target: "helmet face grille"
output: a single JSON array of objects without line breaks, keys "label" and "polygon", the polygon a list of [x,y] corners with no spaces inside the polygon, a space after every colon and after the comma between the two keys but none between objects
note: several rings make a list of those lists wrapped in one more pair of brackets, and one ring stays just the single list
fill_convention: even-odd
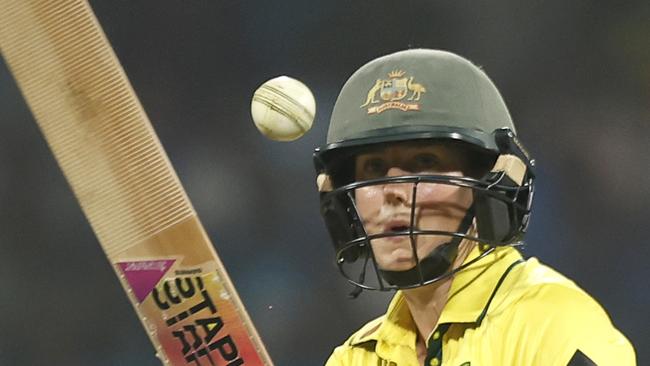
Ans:
[{"label": "helmet face grille", "polygon": [[[421,175],[390,177],[351,183],[328,192],[321,194],[321,211],[335,246],[337,264],[344,277],[359,288],[375,290],[387,290],[411,288],[433,283],[465,268],[469,263],[457,268],[452,268],[460,244],[463,240],[479,244],[482,249],[482,257],[497,246],[510,245],[519,245],[527,224],[530,208],[533,180],[531,176],[522,186],[514,185],[502,174],[488,174],[484,179],[443,175]],[[368,234],[358,208],[355,196],[356,189],[373,186],[385,186],[390,184],[411,185],[413,192],[408,205],[411,209],[410,222],[398,231]],[[433,230],[418,228],[416,210],[420,205],[417,199],[417,188],[428,184],[439,184],[471,189],[475,200],[456,231]],[[410,243],[414,264],[408,271],[392,271],[381,268],[373,250],[386,237],[402,237]],[[418,259],[418,241],[428,237],[446,238],[441,245]]]}]

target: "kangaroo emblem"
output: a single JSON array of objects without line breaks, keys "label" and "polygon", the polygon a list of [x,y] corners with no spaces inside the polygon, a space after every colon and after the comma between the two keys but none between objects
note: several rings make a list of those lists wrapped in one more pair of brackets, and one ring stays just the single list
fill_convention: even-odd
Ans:
[{"label": "kangaroo emblem", "polygon": [[422,93],[426,92],[426,88],[422,85],[418,83],[413,83],[413,77],[410,77],[407,83],[407,85],[408,89],[412,91],[413,93],[408,99],[408,100],[412,100],[419,101]]},{"label": "kangaroo emblem", "polygon": [[381,88],[383,84],[384,81],[380,79],[377,79],[375,85],[369,90],[366,101],[363,105],[359,107],[362,108],[372,103],[376,103],[375,97],[377,93]]}]

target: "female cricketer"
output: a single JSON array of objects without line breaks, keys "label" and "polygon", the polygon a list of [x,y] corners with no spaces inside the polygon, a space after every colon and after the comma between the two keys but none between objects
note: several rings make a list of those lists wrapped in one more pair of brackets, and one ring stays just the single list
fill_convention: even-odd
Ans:
[{"label": "female cricketer", "polygon": [[326,145],[314,152],[322,215],[332,239],[340,272],[359,289],[397,290],[385,314],[364,326],[333,351],[326,366],[509,365],[524,366],[635,365],[635,353],[629,341],[615,328],[601,306],[573,282],[533,258],[525,260],[518,250],[528,226],[535,183],[535,164],[519,140],[504,101],[491,81],[481,69],[458,55],[437,50],[415,49],[395,53],[370,61],[351,76],[340,93],[333,110]]}]

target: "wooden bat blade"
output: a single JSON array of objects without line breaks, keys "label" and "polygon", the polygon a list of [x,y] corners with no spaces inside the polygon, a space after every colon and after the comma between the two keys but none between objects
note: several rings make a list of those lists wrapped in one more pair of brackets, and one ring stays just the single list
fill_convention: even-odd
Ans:
[{"label": "wooden bat blade", "polygon": [[138,314],[163,363],[167,365],[273,365],[224,268],[202,226],[122,68],[88,4],[82,0],[0,0],[0,49],[62,170]]}]

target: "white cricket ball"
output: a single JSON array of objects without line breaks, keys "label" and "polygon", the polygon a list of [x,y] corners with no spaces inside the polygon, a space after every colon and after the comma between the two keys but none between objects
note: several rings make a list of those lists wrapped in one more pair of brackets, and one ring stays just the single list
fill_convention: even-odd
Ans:
[{"label": "white cricket ball", "polygon": [[259,131],[270,139],[278,141],[291,141],[300,138],[311,128],[315,115],[316,105],[314,97],[309,88],[301,82],[288,76],[279,76],[264,83],[254,93],[251,105],[251,113],[254,122]]}]

